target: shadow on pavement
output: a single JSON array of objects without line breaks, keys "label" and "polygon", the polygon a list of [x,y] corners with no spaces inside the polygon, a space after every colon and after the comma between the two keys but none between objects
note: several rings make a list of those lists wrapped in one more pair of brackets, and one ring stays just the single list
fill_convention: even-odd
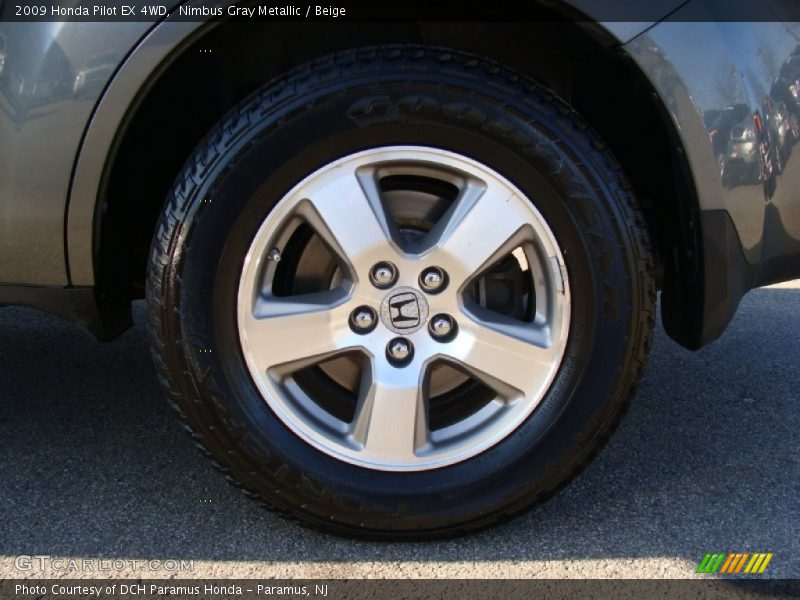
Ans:
[{"label": "shadow on pavement", "polygon": [[179,431],[158,385],[145,341],[142,306],[137,306],[137,326],[112,344],[102,345],[80,329],[31,310],[13,308],[0,311],[0,533],[0,555],[39,554],[85,557],[165,558],[234,561],[422,561],[541,560],[675,556],[698,562],[705,552],[750,551],[775,552],[771,576],[797,577],[800,573],[800,383],[800,288],[771,288],[747,295],[729,331],[719,340],[696,354],[681,349],[659,330],[645,377],[628,415],[606,449],[580,477],[548,503],[502,527],[453,541],[405,544],[368,543],[332,538],[281,520],[227,485]]}]

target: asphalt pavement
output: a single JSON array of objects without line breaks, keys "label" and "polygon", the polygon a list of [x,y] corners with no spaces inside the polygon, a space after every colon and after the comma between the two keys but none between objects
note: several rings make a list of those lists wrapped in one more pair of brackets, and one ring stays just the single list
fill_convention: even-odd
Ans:
[{"label": "asphalt pavement", "polygon": [[[100,344],[80,328],[25,308],[0,309],[0,578],[53,576],[300,577],[691,577],[705,552],[774,552],[765,576],[800,578],[800,281],[750,292],[725,336],[699,352],[684,351],[659,330],[638,395],[615,436],[589,468],[551,501],[501,527],[454,540],[423,543],[365,543],[315,533],[275,516],[224,482],[178,429],[157,382],[146,343],[142,305],[136,305],[136,326],[112,344]],[[31,554],[50,558],[27,560]]]}]

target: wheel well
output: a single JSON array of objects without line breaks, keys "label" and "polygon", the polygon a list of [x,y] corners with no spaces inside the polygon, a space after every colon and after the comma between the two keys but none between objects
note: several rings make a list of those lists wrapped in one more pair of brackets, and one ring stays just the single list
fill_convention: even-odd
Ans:
[{"label": "wheel well", "polygon": [[[543,82],[570,103],[609,144],[628,175],[645,212],[656,253],[660,287],[676,289],[676,299],[686,281],[696,279],[699,262],[696,223],[697,201],[676,131],[652,87],[627,54],[598,27],[555,20],[551,23],[504,24],[478,23],[398,24],[369,25],[359,24],[218,24],[201,32],[163,68],[129,112],[124,128],[118,135],[104,181],[96,269],[98,286],[116,296],[142,297],[149,247],[162,205],[177,174],[197,143],[230,108],[265,82],[305,62],[335,51],[361,46],[392,43],[409,43],[438,45],[483,55]],[[680,339],[684,321],[679,317],[669,319],[669,334]]]}]

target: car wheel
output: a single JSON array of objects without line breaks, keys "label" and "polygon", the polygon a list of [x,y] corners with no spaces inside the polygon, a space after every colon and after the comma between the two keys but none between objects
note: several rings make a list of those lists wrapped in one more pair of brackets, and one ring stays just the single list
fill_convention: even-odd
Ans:
[{"label": "car wheel", "polygon": [[228,114],[197,148],[168,198],[152,245],[147,292],[151,345],[160,377],[190,434],[231,480],[281,513],[326,531],[365,537],[424,537],[460,533],[496,523],[550,496],[585,466],[617,425],[643,369],[654,323],[654,270],[646,227],[628,181],[604,143],[571,108],[543,86],[477,56],[423,47],[385,47],[336,54],[303,67],[257,91]]}]

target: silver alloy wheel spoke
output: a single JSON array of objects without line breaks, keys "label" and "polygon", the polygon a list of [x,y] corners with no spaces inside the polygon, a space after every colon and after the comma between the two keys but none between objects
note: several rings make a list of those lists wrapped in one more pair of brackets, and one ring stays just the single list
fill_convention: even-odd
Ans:
[{"label": "silver alloy wheel spoke", "polygon": [[383,205],[376,189],[367,173],[344,169],[328,182],[323,189],[310,190],[308,198],[298,206],[298,211],[346,264],[357,271],[363,270],[374,256],[392,256],[395,252],[395,246],[391,243],[392,229],[387,220]]},{"label": "silver alloy wheel spoke", "polygon": [[471,344],[462,344],[467,349],[450,356],[479,380],[500,394],[507,402],[532,396],[552,374],[552,370],[557,365],[558,351],[547,342],[547,332],[530,328],[492,325],[482,322],[475,322],[462,328],[460,335],[470,338]]},{"label": "silver alloy wheel spoke", "polygon": [[[415,471],[433,469],[465,460],[495,445],[529,417],[548,390],[562,361],[569,331],[570,294],[568,277],[556,239],[533,203],[500,174],[474,160],[441,149],[403,146],[372,149],[348,156],[314,171],[279,201],[261,225],[246,256],[239,285],[238,329],[246,365],[267,406],[296,434],[326,455],[366,468],[390,471]],[[284,249],[299,221],[307,223],[337,258],[341,271],[317,293],[285,296],[286,284],[275,283],[279,269],[270,254]],[[393,177],[393,198],[398,199],[397,182],[405,177],[433,179],[461,191],[428,232],[409,237],[400,233],[383,197],[381,177]],[[530,289],[526,293],[530,320],[520,320],[489,309],[470,284],[487,268],[513,252]],[[456,371],[495,392],[493,400],[431,429],[431,410],[441,396],[431,397],[431,382],[440,363],[452,365]],[[352,419],[341,421],[341,413],[325,408],[325,386],[306,388],[298,372],[316,365],[313,377],[328,377],[323,364],[347,354],[351,370],[360,364],[351,381]],[[413,351],[406,360],[389,359],[387,351],[399,336]],[[375,285],[373,267],[389,262],[396,271],[386,285]],[[430,319],[447,314],[453,321],[452,334],[438,334]],[[361,328],[352,318],[360,310],[375,310],[376,324]],[[423,274],[441,268],[442,287],[425,289]]]},{"label": "silver alloy wheel spoke", "polygon": [[[247,330],[247,350],[252,356],[255,363],[264,371],[278,367],[287,373],[319,362],[353,347],[356,343],[348,323],[351,304],[347,302],[324,304],[316,303],[301,296],[302,300],[275,299],[257,302],[257,309],[247,316],[243,325]],[[321,295],[337,298],[339,294],[326,293]]]},{"label": "silver alloy wheel spoke", "polygon": [[427,423],[424,390],[418,375],[419,371],[410,367],[398,369],[377,358],[373,363],[373,372],[365,377],[352,428],[353,439],[371,455],[380,460],[399,463],[413,461],[416,453],[427,444]]},{"label": "silver alloy wheel spoke", "polygon": [[456,283],[458,287],[472,279],[480,270],[511,251],[523,239],[518,235],[524,228],[526,215],[512,190],[498,181],[487,185],[470,184],[460,197],[429,235],[435,238],[436,248],[431,260],[443,268]]}]

